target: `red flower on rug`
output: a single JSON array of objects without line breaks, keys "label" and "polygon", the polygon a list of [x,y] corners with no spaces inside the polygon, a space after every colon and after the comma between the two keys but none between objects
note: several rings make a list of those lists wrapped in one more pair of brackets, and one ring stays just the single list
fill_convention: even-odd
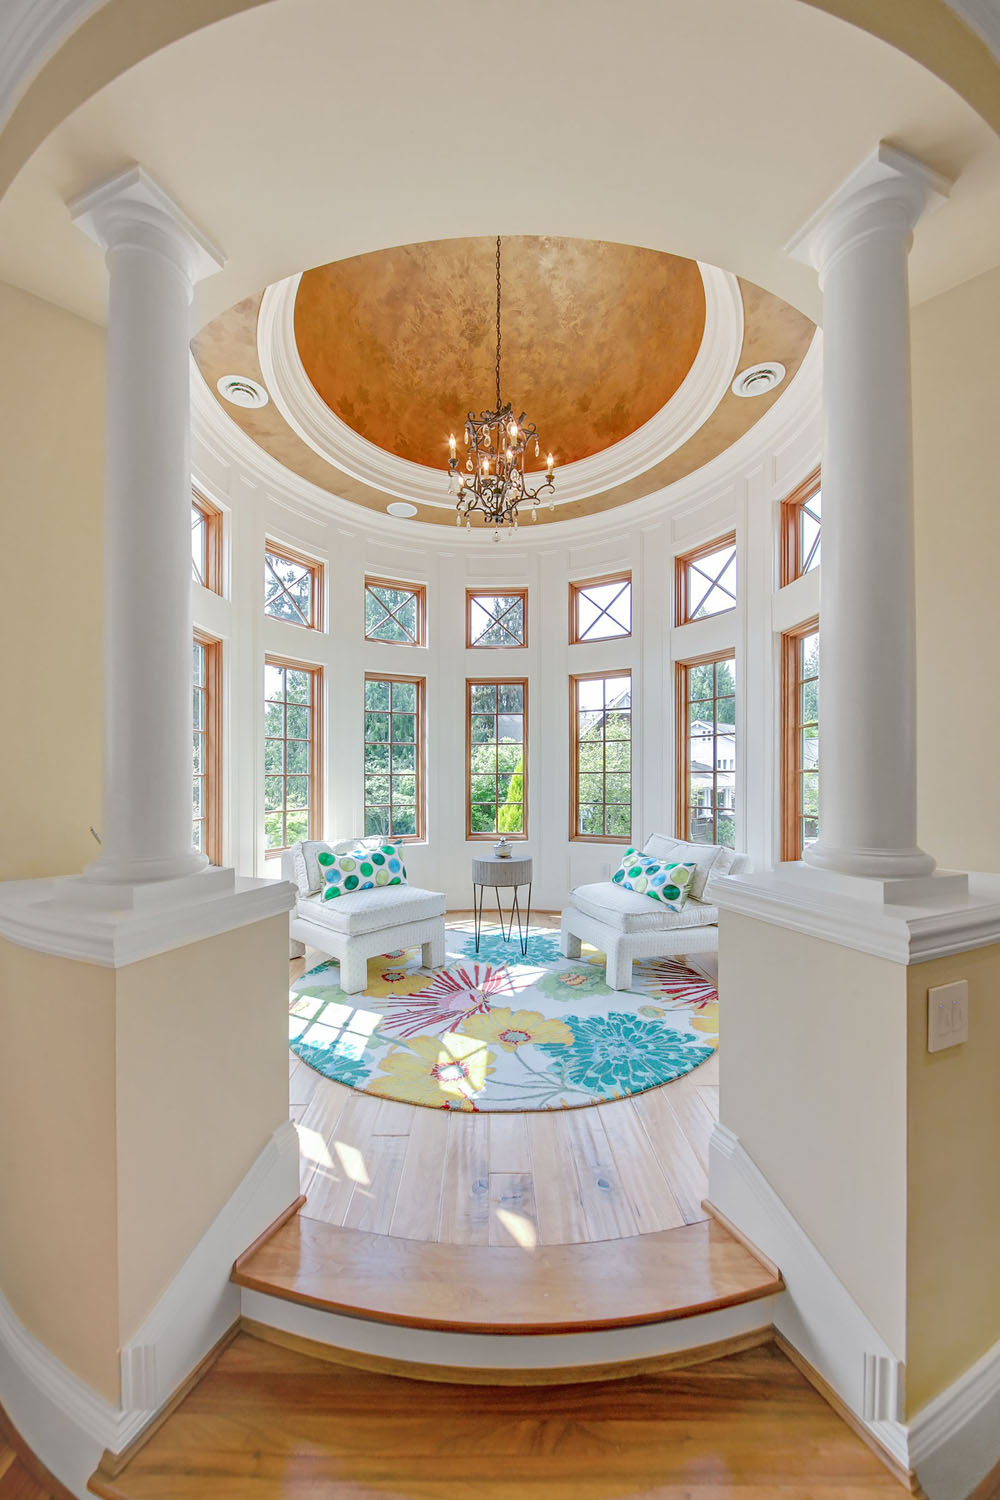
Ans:
[{"label": "red flower on rug", "polygon": [[472,964],[460,965],[437,974],[432,983],[418,994],[385,1000],[380,1007],[384,1016],[378,1030],[402,1037],[452,1031],[472,1015],[489,1013],[491,998],[515,994],[506,965]]},{"label": "red flower on rug", "polygon": [[687,1007],[702,1009],[718,1000],[716,986],[703,975],[676,960],[664,958],[635,963],[634,968],[634,988],[641,989],[643,993],[662,995],[673,1001],[674,1008]]}]

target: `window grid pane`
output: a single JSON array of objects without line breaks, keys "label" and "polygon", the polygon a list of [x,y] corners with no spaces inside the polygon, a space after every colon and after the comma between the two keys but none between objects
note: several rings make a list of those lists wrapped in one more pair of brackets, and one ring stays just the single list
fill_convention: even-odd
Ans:
[{"label": "window grid pane", "polygon": [[422,787],[423,783],[423,736],[422,731],[424,680],[367,677],[365,686],[364,793],[364,828],[366,835],[411,839],[423,837]]},{"label": "window grid pane", "polygon": [[573,837],[623,839],[631,838],[631,741],[632,729],[631,674],[619,673],[606,677],[573,679],[574,763],[572,767]]},{"label": "window grid pane", "polygon": [[[286,665],[268,661],[265,665],[265,765],[264,800],[265,853],[276,853],[313,834],[315,774],[314,746],[316,697],[318,669]],[[302,765],[308,766],[313,774],[302,774]]]},{"label": "window grid pane", "polygon": [[725,656],[681,668],[685,675],[684,697],[687,708],[687,738],[683,760],[686,772],[685,802],[686,828],[684,836],[692,842],[735,846],[736,731],[735,720],[736,666],[733,656]]},{"label": "window grid pane", "polygon": [[800,853],[818,837],[819,755],[818,694],[819,664],[819,632],[815,631],[798,638],[796,655],[796,689],[795,700],[797,708],[796,729],[799,785],[797,805],[800,834]]},{"label": "window grid pane", "polygon": [[195,640],[193,648],[193,843],[195,848],[206,853],[207,837],[207,779],[208,757],[208,730],[207,653],[204,644]]},{"label": "window grid pane", "polygon": [[527,686],[525,682],[467,681],[468,758],[467,763],[467,832],[470,837],[498,834],[525,836],[527,822],[527,794],[525,756],[527,716]]}]

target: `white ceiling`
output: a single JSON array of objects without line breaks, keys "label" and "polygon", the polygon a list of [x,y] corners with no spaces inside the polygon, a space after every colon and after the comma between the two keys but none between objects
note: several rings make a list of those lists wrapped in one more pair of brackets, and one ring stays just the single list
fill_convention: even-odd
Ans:
[{"label": "white ceiling", "polygon": [[911,261],[914,298],[921,301],[1000,262],[1000,141],[967,104],[909,58],[799,0],[580,0],[513,0],[504,8],[505,66],[494,69],[495,36],[484,8],[449,0],[365,0],[350,6],[325,0],[276,0],[194,34],[147,59],[77,110],[35,154],[0,204],[0,277],[99,321],[107,282],[100,254],[69,222],[64,201],[132,160],[141,162],[231,259],[225,270],[197,291],[196,325],[265,284],[308,266],[394,244],[475,234],[554,234],[623,241],[708,260],[764,285],[818,319],[820,307],[814,273],[784,256],[782,245],[880,138],[958,178],[949,204],[919,227]]}]

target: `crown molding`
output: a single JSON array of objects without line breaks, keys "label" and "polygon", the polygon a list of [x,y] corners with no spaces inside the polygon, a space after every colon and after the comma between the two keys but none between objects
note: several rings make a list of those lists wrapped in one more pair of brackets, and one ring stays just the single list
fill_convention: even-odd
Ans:
[{"label": "crown molding", "polygon": [[75,30],[100,8],[105,0],[6,0],[0,10],[0,130],[5,126],[36,75]]},{"label": "crown molding", "polygon": [[[597,514],[518,528],[518,547],[536,551],[568,540],[599,542],[639,525],[694,513],[724,499],[747,475],[799,440],[804,476],[819,460],[822,423],[822,335],[818,329],[799,369],[785,391],[746,434],[717,457],[680,480],[645,497]],[[233,420],[214,397],[192,357],[191,361],[193,462],[196,483],[211,498],[227,501],[227,489],[211,478],[220,465],[230,474],[258,487],[277,505],[309,520],[344,522],[381,541],[397,540],[401,545],[413,545],[415,524],[422,544],[427,541],[428,524],[398,519],[348,501],[299,476],[262,449]],[[482,531],[457,528],[448,533],[449,546],[494,549]]]}]

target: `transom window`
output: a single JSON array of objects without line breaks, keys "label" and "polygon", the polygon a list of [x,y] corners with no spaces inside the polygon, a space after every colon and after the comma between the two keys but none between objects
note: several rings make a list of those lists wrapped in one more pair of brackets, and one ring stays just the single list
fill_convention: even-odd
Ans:
[{"label": "transom window", "polygon": [[195,848],[206,855],[211,864],[219,865],[221,860],[221,641],[195,631],[193,646],[193,843]]},{"label": "transom window", "polygon": [[691,842],[735,846],[736,782],[736,663],[732,652],[677,664],[678,788],[677,826],[679,836]]},{"label": "transom window", "polygon": [[365,639],[409,646],[425,645],[426,589],[423,585],[366,577],[364,611]]},{"label": "transom window", "polygon": [[790,496],[782,503],[782,533],[780,583],[784,586],[819,566],[821,559],[821,498],[820,475],[818,469]]},{"label": "transom window", "polygon": [[675,622],[678,626],[722,613],[734,607],[737,599],[737,553],[735,532],[676,557],[676,603]]},{"label": "transom window", "polygon": [[527,646],[527,590],[522,589],[493,594],[467,590],[467,648],[518,648]]},{"label": "transom window", "polygon": [[364,807],[364,834],[406,840],[425,837],[424,800],[425,679],[368,674],[365,680]]},{"label": "transom window", "polygon": [[622,841],[631,837],[632,764],[632,685],[629,671],[608,675],[592,674],[571,677],[571,839]]},{"label": "transom window", "polygon": [[805,847],[817,839],[819,831],[819,740],[818,695],[820,648],[818,623],[815,619],[782,635],[782,860],[799,860]]},{"label": "transom window", "polygon": [[631,636],[632,631],[632,584],[630,571],[624,573],[570,583],[570,644]]},{"label": "transom window", "polygon": [[195,494],[192,499],[191,514],[192,578],[195,583],[221,594],[222,518],[222,513],[200,496]]},{"label": "transom window", "polygon": [[266,547],[264,561],[264,610],[266,615],[308,628],[322,629],[321,609],[322,565],[306,556],[270,543]]},{"label": "transom window", "polygon": [[275,657],[265,659],[265,755],[264,810],[265,852],[271,856],[303,839],[320,837],[321,774],[320,769],[320,707],[322,676],[321,669]]},{"label": "transom window", "polygon": [[483,838],[502,834],[515,838],[526,837],[528,789],[526,758],[527,734],[527,683],[523,678],[485,681],[467,680],[467,839]]}]

